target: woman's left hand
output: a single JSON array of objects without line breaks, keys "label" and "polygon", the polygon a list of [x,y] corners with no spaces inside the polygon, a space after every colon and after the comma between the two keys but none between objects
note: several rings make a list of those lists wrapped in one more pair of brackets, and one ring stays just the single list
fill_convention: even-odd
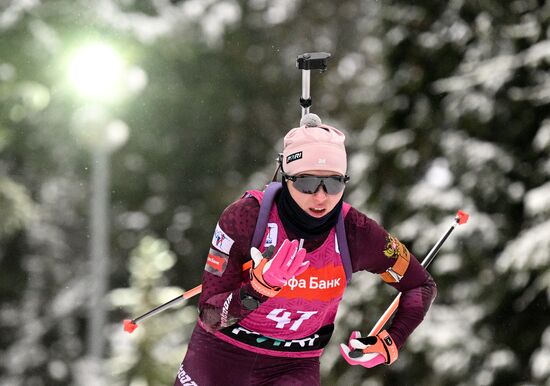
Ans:
[{"label": "woman's left hand", "polygon": [[345,360],[351,365],[360,365],[368,368],[372,368],[383,363],[390,365],[398,358],[398,350],[393,340],[387,331],[385,330],[374,336],[369,336],[362,339],[360,332],[356,331],[351,333],[348,345],[340,344],[340,351]]}]

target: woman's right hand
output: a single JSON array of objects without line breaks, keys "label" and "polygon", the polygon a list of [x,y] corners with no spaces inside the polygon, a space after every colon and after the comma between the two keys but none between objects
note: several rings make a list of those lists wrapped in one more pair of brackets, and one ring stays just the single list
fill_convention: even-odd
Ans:
[{"label": "woman's right hand", "polygon": [[297,276],[304,272],[309,267],[309,261],[304,261],[307,251],[303,248],[298,248],[299,244],[297,240],[290,241],[285,239],[283,243],[273,258],[269,259],[265,258],[259,250],[255,248],[251,248],[251,256],[254,262],[253,268],[251,271],[251,284],[255,290],[264,295],[271,297],[275,296],[280,290],[292,277]]}]

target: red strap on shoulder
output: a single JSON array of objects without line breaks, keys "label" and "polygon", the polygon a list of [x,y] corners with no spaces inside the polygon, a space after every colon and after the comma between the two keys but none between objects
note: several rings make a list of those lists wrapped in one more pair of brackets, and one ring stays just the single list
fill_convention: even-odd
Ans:
[{"label": "red strap on shoulder", "polygon": [[351,205],[348,203],[347,202],[343,202],[342,210],[344,218],[345,218],[347,214],[351,208]]},{"label": "red strap on shoulder", "polygon": [[264,192],[263,191],[253,190],[248,190],[250,191],[246,191],[241,198],[253,197],[254,198],[261,204],[263,197]]}]

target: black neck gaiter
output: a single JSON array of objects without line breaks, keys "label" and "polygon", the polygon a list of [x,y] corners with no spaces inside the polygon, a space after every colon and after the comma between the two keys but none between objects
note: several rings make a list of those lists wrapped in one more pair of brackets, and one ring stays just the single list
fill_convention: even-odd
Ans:
[{"label": "black neck gaiter", "polygon": [[306,238],[316,236],[326,232],[336,225],[343,203],[343,197],[331,211],[322,217],[318,218],[311,216],[301,209],[291,196],[285,181],[282,182],[283,187],[277,199],[277,210],[283,224],[284,228],[294,235],[299,238]]}]

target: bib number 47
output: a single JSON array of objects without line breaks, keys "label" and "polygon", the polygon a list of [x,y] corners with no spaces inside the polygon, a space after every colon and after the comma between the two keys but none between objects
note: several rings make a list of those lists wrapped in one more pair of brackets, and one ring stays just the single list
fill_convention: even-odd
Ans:
[{"label": "bib number 47", "polygon": [[304,321],[310,318],[318,312],[316,311],[295,311],[300,316],[297,318],[291,318],[292,313],[283,309],[273,309],[265,318],[275,321],[277,323],[275,327],[281,329],[292,322],[289,329],[296,332]]}]

